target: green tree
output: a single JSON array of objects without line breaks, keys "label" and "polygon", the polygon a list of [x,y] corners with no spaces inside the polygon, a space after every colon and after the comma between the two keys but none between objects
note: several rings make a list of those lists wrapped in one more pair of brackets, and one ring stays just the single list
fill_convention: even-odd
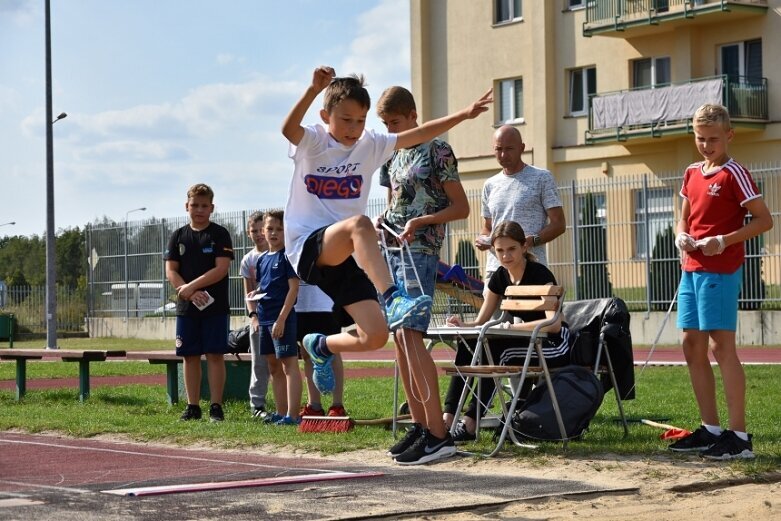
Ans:
[{"label": "green tree", "polygon": [[80,279],[85,277],[87,266],[85,247],[85,234],[78,227],[61,230],[59,235],[56,239],[56,265],[58,285],[62,285],[72,288],[77,286]]},{"label": "green tree", "polygon": [[460,240],[458,244],[455,260],[455,263],[461,266],[466,274],[479,280],[481,280],[479,265],[474,247],[468,240]]},{"label": "green tree", "polygon": [[681,277],[681,268],[677,250],[675,246],[675,236],[672,226],[669,226],[656,235],[650,267],[650,284],[651,310],[667,310],[675,294]]},{"label": "green tree", "polygon": [[581,234],[579,241],[579,260],[578,299],[591,299],[612,297],[612,288],[606,263],[607,255],[606,251],[607,245],[606,228],[598,219],[596,199],[590,191],[583,196],[580,212]]},{"label": "green tree", "polygon": [[760,309],[766,295],[766,285],[762,276],[762,252],[764,245],[764,238],[761,234],[745,242],[746,258],[743,267],[743,274],[741,300],[738,308],[744,310],[756,310]]}]

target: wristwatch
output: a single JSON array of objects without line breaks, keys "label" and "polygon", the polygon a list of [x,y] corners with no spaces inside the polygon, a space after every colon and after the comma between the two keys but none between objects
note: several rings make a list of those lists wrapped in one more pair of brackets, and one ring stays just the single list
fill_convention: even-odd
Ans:
[{"label": "wristwatch", "polygon": [[542,240],[540,236],[538,235],[533,235],[533,246],[535,246],[536,247],[541,245],[542,244]]},{"label": "wristwatch", "polygon": [[250,318],[258,316],[256,311],[250,311],[247,316]]}]

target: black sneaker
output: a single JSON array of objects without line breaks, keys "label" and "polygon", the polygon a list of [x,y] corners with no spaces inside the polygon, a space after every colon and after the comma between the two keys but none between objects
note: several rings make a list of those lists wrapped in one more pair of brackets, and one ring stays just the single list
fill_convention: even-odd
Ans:
[{"label": "black sneaker", "polygon": [[456,448],[452,438],[449,433],[442,439],[437,438],[431,434],[429,430],[425,430],[423,436],[419,437],[411,447],[395,458],[396,463],[403,465],[415,465],[427,463],[440,459],[450,457],[456,454]]},{"label": "black sneaker", "polygon": [[706,450],[716,443],[719,438],[720,437],[711,433],[703,426],[701,426],[689,435],[669,445],[668,449],[675,452],[697,452]]},{"label": "black sneaker", "polygon": [[476,441],[476,433],[470,433],[467,429],[465,422],[461,421],[455,426],[452,436],[454,443],[458,444],[470,441]]},{"label": "black sneaker", "polygon": [[212,403],[210,407],[209,415],[210,421],[215,422],[220,422],[224,421],[224,414],[221,405],[216,403]]},{"label": "black sneaker", "polygon": [[424,430],[420,423],[413,423],[407,430],[404,436],[394,445],[388,450],[387,455],[394,458],[400,455],[413,445],[417,440],[423,436]]},{"label": "black sneaker", "polygon": [[252,410],[252,415],[253,419],[262,419],[265,415],[266,411],[265,408],[261,406],[262,407],[254,407]]},{"label": "black sneaker", "polygon": [[196,420],[200,420],[202,417],[202,413],[201,409],[199,405],[188,404],[187,407],[181,415],[180,420],[185,421]]},{"label": "black sneaker", "polygon": [[714,444],[709,448],[699,453],[701,457],[713,460],[752,459],[755,457],[752,444],[752,435],[748,434],[749,439],[745,441],[740,438],[732,430],[725,430]]}]

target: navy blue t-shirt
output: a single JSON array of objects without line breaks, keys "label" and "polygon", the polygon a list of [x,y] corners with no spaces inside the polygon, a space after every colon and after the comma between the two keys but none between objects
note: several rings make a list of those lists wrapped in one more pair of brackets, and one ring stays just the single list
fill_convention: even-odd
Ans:
[{"label": "navy blue t-shirt", "polygon": [[274,324],[279,315],[289,290],[288,279],[297,277],[285,254],[285,249],[274,252],[267,252],[259,258],[256,267],[258,286],[258,291],[266,294],[258,303],[257,311],[259,324],[264,325]]}]

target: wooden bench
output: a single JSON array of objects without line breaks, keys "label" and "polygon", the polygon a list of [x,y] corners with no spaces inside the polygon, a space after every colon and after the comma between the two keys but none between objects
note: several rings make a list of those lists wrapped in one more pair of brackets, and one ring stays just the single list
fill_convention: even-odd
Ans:
[{"label": "wooden bench", "polygon": [[[145,360],[152,364],[164,364],[166,367],[166,389],[169,404],[173,405],[178,403],[179,399],[179,388],[178,367],[183,361],[183,357],[177,355],[172,351],[131,351],[126,353],[127,360]],[[243,353],[241,354],[225,354],[224,358],[226,362],[251,362],[251,357],[250,353]]]},{"label": "wooden bench", "polygon": [[125,351],[93,350],[69,350],[39,349],[1,349],[0,354],[0,360],[16,360],[16,399],[20,400],[26,393],[26,364],[27,360],[58,359],[68,362],[79,362],[79,397],[82,402],[89,398],[90,388],[90,373],[89,368],[90,362],[105,361],[109,358],[120,358],[125,356]]}]

